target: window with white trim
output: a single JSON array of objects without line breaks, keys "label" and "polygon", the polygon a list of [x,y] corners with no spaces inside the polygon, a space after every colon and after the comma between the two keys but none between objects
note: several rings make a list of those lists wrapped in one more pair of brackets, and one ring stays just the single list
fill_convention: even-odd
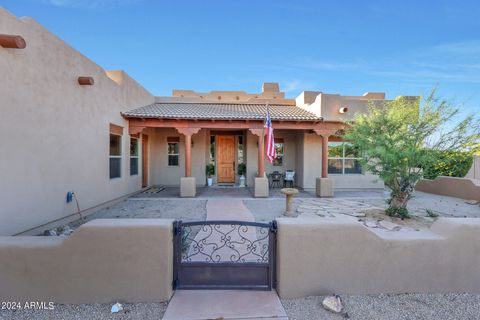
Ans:
[{"label": "window with white trim", "polygon": [[121,162],[122,158],[122,136],[120,135],[110,133],[110,141],[109,164],[109,171],[110,179],[119,178],[121,177],[121,170],[122,166]]},{"label": "window with white trim", "polygon": [[131,137],[130,140],[130,175],[138,175],[139,169],[139,139]]},{"label": "window with white trim", "polygon": [[362,170],[361,165],[359,159],[358,151],[354,148],[352,144],[345,142],[328,142],[329,151],[328,154],[328,174],[361,174]]}]

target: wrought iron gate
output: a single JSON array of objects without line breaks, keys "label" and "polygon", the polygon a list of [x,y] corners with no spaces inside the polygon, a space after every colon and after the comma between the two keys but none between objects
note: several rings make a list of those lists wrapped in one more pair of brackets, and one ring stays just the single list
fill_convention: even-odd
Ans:
[{"label": "wrought iron gate", "polygon": [[275,285],[275,259],[276,237],[276,222],[264,223],[237,221],[204,221],[190,222],[174,221],[174,278],[173,285],[174,289],[230,289],[271,290]]}]

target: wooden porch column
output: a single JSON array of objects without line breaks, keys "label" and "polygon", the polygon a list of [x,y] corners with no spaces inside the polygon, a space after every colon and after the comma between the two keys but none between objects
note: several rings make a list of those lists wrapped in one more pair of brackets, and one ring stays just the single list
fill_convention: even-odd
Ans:
[{"label": "wooden porch column", "polygon": [[338,129],[318,129],[314,130],[317,135],[321,136],[322,140],[322,164],[321,177],[323,178],[327,178],[328,176],[328,141],[330,136],[335,134]]},{"label": "wooden porch column", "polygon": [[321,177],[323,178],[327,178],[328,176],[328,141],[329,135],[324,135],[326,134],[322,135],[321,134],[322,140],[322,173]]},{"label": "wooden porch column", "polygon": [[185,137],[185,177],[191,177],[191,151],[192,135],[197,133],[201,129],[199,128],[176,128],[179,133],[184,135]]},{"label": "wooden porch column", "polygon": [[191,140],[192,142],[191,136],[190,134],[186,134],[185,137],[185,177],[190,177],[191,175]]},{"label": "wooden porch column", "polygon": [[264,155],[264,130],[262,129],[250,129],[250,132],[258,137],[258,177],[263,177],[265,176]]}]

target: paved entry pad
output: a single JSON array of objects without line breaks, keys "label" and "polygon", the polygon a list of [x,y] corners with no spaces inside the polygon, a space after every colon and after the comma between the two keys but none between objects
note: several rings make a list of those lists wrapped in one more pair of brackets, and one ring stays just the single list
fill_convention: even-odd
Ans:
[{"label": "paved entry pad", "polygon": [[275,291],[256,291],[234,290],[177,290],[174,295],[169,304],[165,314],[162,320],[195,320],[218,319],[234,319],[238,320],[243,319],[253,320],[254,319],[267,319],[288,320],[286,313]]}]

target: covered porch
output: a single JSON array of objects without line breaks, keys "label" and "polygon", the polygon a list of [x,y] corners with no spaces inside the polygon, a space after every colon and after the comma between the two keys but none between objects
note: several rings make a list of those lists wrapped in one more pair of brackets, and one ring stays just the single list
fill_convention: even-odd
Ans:
[{"label": "covered porch", "polygon": [[[217,105],[209,112],[205,113],[204,106],[198,106],[204,113],[187,115],[179,109],[185,108],[185,104],[175,104],[176,115],[174,119],[163,110],[162,114],[151,114],[152,105],[122,114],[129,120],[129,134],[147,136],[148,159],[143,160],[148,172],[148,185],[159,185],[169,187],[178,187],[178,195],[182,197],[194,197],[198,195],[212,193],[235,193],[258,197],[268,197],[272,194],[279,194],[278,190],[272,188],[271,173],[284,174],[288,171],[294,172],[294,186],[302,190],[308,190],[311,197],[321,188],[316,180],[328,182],[328,139],[345,126],[341,123],[326,122],[309,112],[294,106],[272,105],[268,107],[271,115],[279,157],[272,163],[266,162],[264,119],[267,109],[267,105],[247,105],[250,110],[222,115],[220,111],[225,111],[225,105]],[[245,191],[223,188],[241,185],[245,176]],[[208,183],[208,178],[212,179],[214,188],[204,188]],[[283,180],[274,182],[276,188],[283,186]],[[143,110],[148,107],[151,111]],[[179,117],[179,111],[183,116]]]},{"label": "covered porch", "polygon": [[[246,199],[254,197],[254,187],[243,187],[233,186],[234,187],[215,186],[215,185],[211,187],[205,186],[198,186],[196,192],[196,198],[202,199],[215,198],[231,198]],[[180,193],[180,186],[172,186],[168,187],[158,186],[152,186],[151,188],[132,196],[132,198],[141,199],[164,199],[177,198]],[[269,198],[274,199],[282,199],[286,196],[281,192],[281,188],[270,188],[269,193]],[[307,190],[299,190],[299,193],[294,197],[299,198],[315,198],[315,192]]]}]

